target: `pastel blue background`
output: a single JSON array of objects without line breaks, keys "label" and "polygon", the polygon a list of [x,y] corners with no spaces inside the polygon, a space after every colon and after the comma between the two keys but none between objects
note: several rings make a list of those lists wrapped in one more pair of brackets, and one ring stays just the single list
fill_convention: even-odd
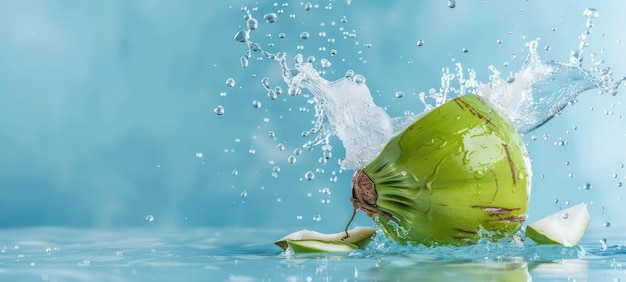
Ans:
[{"label": "pastel blue background", "polygon": [[[150,224],[168,227],[231,226],[257,228],[279,228],[291,231],[306,228],[335,233],[343,228],[353,210],[349,201],[352,171],[340,172],[337,160],[344,155],[340,143],[333,137],[333,158],[325,165],[318,164],[321,148],[304,152],[292,166],[286,158],[309,139],[299,135],[310,128],[314,110],[304,97],[281,96],[277,101],[268,100],[260,78],[269,77],[271,85],[285,87],[275,61],[251,59],[249,68],[242,69],[239,62],[247,47],[233,39],[234,34],[245,27],[243,6],[261,23],[251,36],[270,52],[287,51],[290,58],[297,53],[330,59],[333,64],[323,77],[334,81],[350,69],[365,76],[375,101],[396,117],[407,111],[419,112],[424,108],[414,94],[440,86],[441,70],[458,62],[477,71],[479,81],[488,81],[488,65],[494,65],[505,75],[518,70],[528,52],[523,44],[540,36],[540,54],[547,59],[566,62],[571,50],[577,49],[586,19],[582,14],[584,8],[597,8],[601,16],[596,19],[585,55],[595,52],[618,77],[626,74],[624,1],[459,1],[453,10],[442,1],[321,1],[308,12],[300,1],[258,4],[254,1],[148,1],[42,1],[0,1],[0,228],[47,225],[95,228],[115,228]],[[565,202],[589,202],[593,232],[611,232],[603,224],[610,221],[613,228],[624,228],[624,188],[617,185],[626,175],[626,169],[620,167],[626,160],[623,86],[618,97],[600,96],[594,91],[582,94],[578,103],[540,129],[525,136],[533,159],[535,177],[529,215],[533,220],[566,206]],[[276,23],[264,23],[263,14],[283,9]],[[312,181],[302,180],[306,171],[324,168]],[[354,224],[368,225],[372,223],[361,213]],[[219,117],[212,110],[221,104],[226,113]],[[235,88],[226,87],[225,82],[230,76],[236,80]],[[312,35],[305,41],[298,37],[305,30]],[[260,109],[252,108],[253,99],[263,103]],[[406,93],[403,99],[394,98],[396,90]],[[281,167],[277,177],[272,176],[273,166]],[[279,143],[286,145],[284,152],[275,149]],[[590,190],[578,189],[587,183],[593,185]],[[566,146],[554,146],[559,140],[568,142]],[[145,222],[146,215],[154,216],[154,222]],[[424,40],[424,46],[416,46],[417,40]],[[276,133],[275,139],[268,136],[270,130]],[[331,195],[319,192],[328,187]],[[329,181],[335,171],[337,182]],[[330,48],[339,52],[330,57]]]}]

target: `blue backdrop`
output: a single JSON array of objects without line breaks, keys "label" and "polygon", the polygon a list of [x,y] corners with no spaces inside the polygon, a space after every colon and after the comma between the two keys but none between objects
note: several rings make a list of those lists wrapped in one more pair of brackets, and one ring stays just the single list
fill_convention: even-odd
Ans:
[{"label": "blue backdrop", "polygon": [[[626,75],[624,1],[459,1],[452,10],[445,1],[313,1],[310,11],[302,1],[259,4],[255,1],[150,1],[146,0],[120,1],[0,1],[0,228],[45,225],[109,228],[150,224],[168,226],[237,226],[254,228],[313,229],[329,232],[340,231],[353,210],[349,200],[352,171],[341,171],[337,163],[344,153],[339,142],[332,138],[333,157],[325,166],[318,163],[322,148],[293,153],[307,141],[300,133],[311,128],[314,112],[305,95],[269,100],[260,80],[268,76],[271,86],[284,86],[277,63],[252,57],[247,68],[241,68],[240,58],[248,47],[234,40],[235,33],[245,27],[246,10],[259,21],[259,28],[251,34],[268,52],[287,51],[289,58],[298,53],[329,59],[333,63],[323,76],[329,80],[339,79],[349,69],[364,75],[376,102],[395,117],[406,111],[421,112],[423,107],[416,93],[439,87],[442,68],[454,69],[455,62],[476,70],[478,80],[488,82],[490,64],[505,74],[517,71],[528,53],[524,43],[540,37],[540,56],[567,63],[571,50],[577,50],[585,25],[584,8],[596,8],[600,14],[587,38],[586,67],[593,51],[616,76]],[[608,221],[615,227],[624,227],[624,188],[619,186],[626,174],[624,94],[613,97],[590,91],[550,123],[525,137],[532,157],[535,175],[529,218],[536,219],[580,201],[588,201],[592,218],[591,229],[601,232]],[[264,14],[275,12],[279,19],[271,25],[263,20]],[[356,224],[371,224],[364,214],[359,214]],[[313,181],[303,178],[307,170],[316,173]],[[216,106],[225,107],[223,116],[213,113]],[[228,78],[235,79],[235,87],[225,85]],[[304,30],[310,34],[309,40],[299,38]],[[406,93],[402,100],[395,97],[397,90]],[[297,156],[294,165],[287,162],[290,155]],[[261,103],[260,109],[253,106],[255,100]],[[554,144],[565,140],[565,147]]]}]

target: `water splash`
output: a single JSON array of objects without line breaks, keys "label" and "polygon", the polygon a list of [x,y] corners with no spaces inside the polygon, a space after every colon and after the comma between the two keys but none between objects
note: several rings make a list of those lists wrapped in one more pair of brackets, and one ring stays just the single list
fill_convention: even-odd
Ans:
[{"label": "water splash", "polygon": [[548,61],[540,57],[537,53],[539,39],[528,43],[529,55],[519,71],[510,78],[503,79],[500,72],[493,66],[489,67],[493,73],[488,83],[479,85],[479,94],[487,99],[505,113],[520,133],[527,133],[541,126],[554,117],[560,114],[567,105],[574,103],[577,96],[586,91],[597,88],[607,91],[605,87],[588,72],[578,65]]},{"label": "water splash", "polygon": [[[330,123],[332,131],[342,142],[346,151],[346,156],[342,164],[343,169],[356,169],[364,166],[378,154],[384,145],[393,135],[392,120],[386,112],[375,104],[363,77],[350,71],[346,73],[345,77],[333,82],[328,81],[322,78],[309,62],[303,62],[301,55],[296,55],[295,62],[295,69],[290,69],[286,62],[285,56],[281,55],[276,57],[280,64],[283,71],[283,77],[290,89],[296,89],[305,88],[315,95],[316,115],[320,125],[325,118]],[[322,131],[321,136],[327,137],[330,132]]]},{"label": "water splash", "polygon": [[[569,62],[565,63],[549,61],[539,56],[537,50],[540,38],[526,43],[529,53],[519,72],[502,79],[500,72],[493,66],[488,67],[492,72],[487,83],[476,81],[476,71],[467,69],[467,79],[462,64],[456,63],[454,71],[444,67],[439,90],[430,89],[427,94],[423,92],[418,95],[426,108],[422,114],[391,118],[385,110],[375,104],[363,77],[349,70],[344,77],[332,82],[321,77],[319,72],[313,67],[314,57],[310,56],[306,61],[301,54],[295,54],[293,68],[289,65],[286,52],[269,53],[251,40],[250,33],[257,26],[250,27],[235,34],[235,40],[244,42],[249,46],[241,60],[247,62],[254,52],[258,52],[263,56],[279,63],[283,78],[288,88],[287,93],[292,96],[300,95],[303,89],[310,91],[315,97],[310,101],[315,104],[315,118],[314,127],[302,136],[312,133],[318,134],[304,146],[328,145],[330,136],[335,135],[340,139],[347,153],[341,164],[343,169],[358,169],[363,167],[376,157],[388,140],[426,112],[457,96],[473,93],[483,96],[512,121],[517,130],[522,134],[527,133],[541,126],[562,112],[567,105],[575,103],[579,94],[592,89],[599,89],[600,94],[616,95],[618,87],[626,81],[626,77],[615,78],[609,68],[601,68],[603,61],[591,56],[592,67],[588,70],[583,68],[584,49],[588,46],[587,40],[594,19],[598,17],[597,11],[588,8],[583,14],[587,17],[586,30],[580,35],[581,41],[578,49],[572,52]],[[274,89],[264,84],[270,99],[275,100],[282,90],[278,87]],[[248,24],[253,18],[248,10],[247,20]]]},{"label": "water splash", "polygon": [[492,241],[487,238],[482,238],[476,245],[462,246],[445,246],[429,247],[421,245],[401,245],[386,236],[379,230],[365,249],[352,252],[349,256],[358,258],[371,257],[375,257],[382,254],[387,257],[394,256],[402,256],[414,254],[419,254],[423,258],[434,261],[476,261],[488,258],[513,258],[534,261],[549,261],[561,259],[570,259],[585,258],[588,254],[583,247],[579,246],[575,247],[565,247],[558,245],[539,245],[529,240],[522,240],[525,236],[521,230],[516,235],[497,242]]}]

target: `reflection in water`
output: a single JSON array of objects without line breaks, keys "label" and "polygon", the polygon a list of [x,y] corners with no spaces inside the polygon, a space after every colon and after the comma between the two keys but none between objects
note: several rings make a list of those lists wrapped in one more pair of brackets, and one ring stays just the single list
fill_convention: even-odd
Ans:
[{"label": "reflection in water", "polygon": [[536,262],[530,263],[529,268],[530,272],[533,276],[538,278],[561,279],[566,278],[569,280],[586,279],[589,275],[589,261],[580,259],[565,259],[561,260],[557,260],[549,262]]},{"label": "reflection in water", "polygon": [[489,259],[481,261],[457,261],[453,262],[431,261],[419,259],[410,259],[406,256],[401,257],[386,257],[380,260],[379,267],[373,269],[367,273],[367,278],[378,279],[383,279],[393,281],[415,281],[416,278],[420,281],[532,281],[531,277],[528,271],[528,264],[523,260],[515,258],[509,258],[493,260]]}]

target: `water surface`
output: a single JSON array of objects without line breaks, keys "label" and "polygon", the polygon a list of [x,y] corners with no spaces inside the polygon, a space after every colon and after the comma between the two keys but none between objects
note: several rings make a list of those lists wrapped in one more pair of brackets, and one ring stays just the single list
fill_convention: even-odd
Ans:
[{"label": "water surface", "polygon": [[426,281],[568,281],[616,281],[626,278],[626,253],[625,240],[619,236],[605,238],[606,245],[602,245],[595,234],[589,234],[580,246],[575,248],[564,248],[556,246],[539,246],[529,243],[519,247],[509,243],[486,243],[475,246],[458,248],[412,248],[400,247],[380,238],[376,239],[364,250],[345,255],[322,254],[314,255],[284,255],[272,242],[285,234],[286,230],[275,230],[244,228],[207,228],[172,230],[146,228],[106,231],[52,227],[5,229],[0,236],[0,279],[4,281],[264,281],[404,281],[418,277]]}]

